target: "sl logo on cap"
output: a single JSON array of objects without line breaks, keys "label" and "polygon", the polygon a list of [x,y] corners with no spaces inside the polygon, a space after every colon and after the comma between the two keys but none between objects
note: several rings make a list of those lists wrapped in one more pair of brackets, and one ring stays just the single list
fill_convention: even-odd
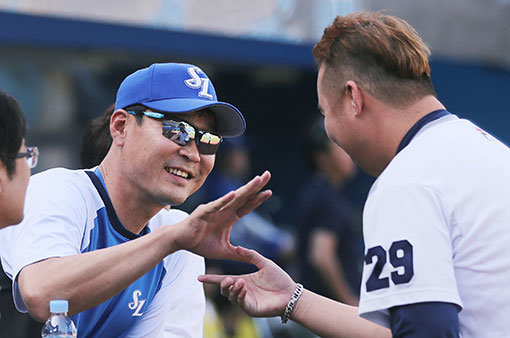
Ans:
[{"label": "sl logo on cap", "polygon": [[201,78],[198,74],[205,74],[200,68],[196,67],[188,67],[187,72],[192,77],[184,81],[185,85],[193,89],[197,89],[201,88],[200,93],[199,91],[198,96],[211,100],[214,99],[212,95],[208,93],[208,89],[210,80],[207,78]]}]

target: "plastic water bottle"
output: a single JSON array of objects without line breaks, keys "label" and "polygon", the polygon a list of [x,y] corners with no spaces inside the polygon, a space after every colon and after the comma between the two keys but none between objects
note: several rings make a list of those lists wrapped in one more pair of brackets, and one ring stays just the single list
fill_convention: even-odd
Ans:
[{"label": "plastic water bottle", "polygon": [[45,323],[42,330],[42,338],[46,337],[59,338],[68,338],[77,337],[77,329],[75,325],[71,319],[67,314],[68,310],[68,300],[51,300],[50,303],[50,311],[51,313],[49,319]]}]

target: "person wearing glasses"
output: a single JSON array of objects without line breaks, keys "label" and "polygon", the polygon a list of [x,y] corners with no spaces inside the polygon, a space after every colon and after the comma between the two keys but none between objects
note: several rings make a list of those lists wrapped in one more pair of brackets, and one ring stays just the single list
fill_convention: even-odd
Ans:
[{"label": "person wearing glasses", "polygon": [[[37,165],[38,155],[37,147],[26,147],[25,143],[26,129],[26,123],[24,115],[17,101],[6,93],[0,90],[0,228],[6,228],[20,223],[24,216],[25,197],[30,175],[30,170]],[[36,332],[40,338],[40,325],[32,320],[29,316],[18,313],[14,307],[12,296],[11,280],[0,270],[0,337],[14,337],[18,336],[29,337],[34,337],[31,333]]]},{"label": "person wearing glasses", "polygon": [[0,228],[2,228],[20,223],[23,218],[23,214],[25,195],[30,175],[30,169],[35,167],[37,163],[38,153],[37,147],[25,147],[26,125],[25,118],[21,109],[16,100],[4,92],[0,90]]},{"label": "person wearing glasses", "polygon": [[509,337],[507,318],[510,311],[510,226],[510,148],[471,122],[451,114],[437,98],[433,87],[428,57],[430,52],[414,29],[402,19],[379,12],[362,11],[344,16],[337,16],[312,51],[319,66],[317,88],[320,112],[325,116],[325,126],[328,136],[346,151],[364,171],[377,178],[370,190],[364,207],[363,230],[365,249],[359,308],[327,299],[303,288],[272,262],[253,251],[237,248],[238,254],[242,254],[261,270],[253,274],[242,276],[200,276],[201,281],[221,283],[221,292],[252,316],[282,316],[282,321],[294,320],[310,328],[321,337]]},{"label": "person wearing glasses", "polygon": [[[27,198],[25,220],[14,230],[0,234],[0,249],[4,269],[14,282],[14,298],[18,310],[28,312],[39,321],[46,320],[49,314],[49,300],[66,298],[70,303],[69,312],[78,329],[79,337],[197,337],[202,335],[205,300],[203,288],[196,278],[205,270],[202,256],[218,259],[235,255],[235,248],[224,241],[236,220],[248,213],[270,197],[271,191],[261,191],[271,177],[268,171],[256,177],[245,185],[215,201],[200,206],[190,215],[167,206],[179,205],[201,186],[213,167],[216,152],[224,137],[234,137],[244,133],[245,121],[238,109],[227,103],[218,101],[213,85],[205,73],[198,66],[176,63],[160,63],[137,71],[125,78],[118,90],[114,109],[109,124],[112,143],[105,157],[97,167],[83,170],[51,169],[32,177]],[[183,125],[189,137],[185,144],[174,142],[171,138]]]}]

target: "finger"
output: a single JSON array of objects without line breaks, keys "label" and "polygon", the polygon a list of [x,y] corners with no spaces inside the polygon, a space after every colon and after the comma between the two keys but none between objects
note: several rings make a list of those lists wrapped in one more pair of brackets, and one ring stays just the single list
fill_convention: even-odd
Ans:
[{"label": "finger", "polygon": [[261,176],[261,182],[262,186],[264,186],[268,183],[271,178],[271,174],[267,169]]},{"label": "finger", "polygon": [[232,286],[234,282],[232,278],[226,277],[220,284],[220,292],[223,296],[227,296],[229,295],[230,287]]},{"label": "finger", "polygon": [[269,181],[271,177],[271,176],[270,172],[266,170],[260,177],[260,180],[254,189],[258,192],[259,191],[265,186],[266,186]]},{"label": "finger", "polygon": [[208,274],[206,275],[202,275],[198,276],[198,280],[203,283],[219,284],[220,283],[226,278],[229,276],[223,275],[216,275]]},{"label": "finger", "polygon": [[251,198],[247,200],[245,204],[240,207],[237,211],[237,214],[239,218],[240,218],[246,215],[258,207],[273,195],[271,190],[266,190],[264,191],[259,193],[255,195]]},{"label": "finger", "polygon": [[243,303],[247,293],[247,288],[243,287],[239,293],[237,297],[237,301],[239,304]]},{"label": "finger", "polygon": [[242,279],[238,279],[230,288],[229,296],[229,300],[236,302],[237,302],[238,297],[245,283],[244,282]]},{"label": "finger", "polygon": [[237,197],[230,203],[234,208],[238,208],[241,205],[245,203],[245,201],[261,190],[268,182],[271,176],[269,172],[267,171],[262,174],[262,176],[258,176],[254,177],[251,181],[239,188],[235,192]]},{"label": "finger", "polygon": [[210,202],[205,205],[207,209],[206,211],[210,213],[213,213],[219,211],[235,198],[236,194],[235,191],[231,191],[220,198],[216,200]]},{"label": "finger", "polygon": [[235,303],[236,298],[237,300],[237,295],[236,295],[231,291],[233,290],[229,290],[228,296],[228,300],[232,303]]},{"label": "finger", "polygon": [[234,288],[239,289],[239,290],[245,285],[245,281],[242,279],[238,279],[234,284]]},{"label": "finger", "polygon": [[235,303],[237,302],[238,295],[241,289],[240,288],[237,284],[233,284],[235,285],[231,285],[229,288],[228,298],[230,302]]},{"label": "finger", "polygon": [[236,246],[236,251],[241,260],[241,261],[255,265],[258,269],[262,269],[270,260],[269,260],[254,250],[243,248],[245,247],[238,246],[237,248]]}]

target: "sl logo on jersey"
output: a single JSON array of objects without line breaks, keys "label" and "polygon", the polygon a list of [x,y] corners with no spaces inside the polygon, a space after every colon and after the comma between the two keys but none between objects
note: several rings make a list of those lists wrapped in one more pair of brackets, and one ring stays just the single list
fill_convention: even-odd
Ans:
[{"label": "sl logo on jersey", "polygon": [[208,93],[209,82],[210,82],[208,78],[201,78],[198,74],[205,74],[200,68],[196,67],[188,67],[187,72],[192,77],[184,81],[185,85],[193,89],[201,89],[198,94],[199,97],[208,98],[206,99],[212,100],[213,96]]},{"label": "sl logo on jersey", "polygon": [[132,316],[142,316],[144,312],[140,312],[146,300],[145,299],[141,300],[139,300],[139,298],[142,294],[143,293],[139,290],[135,290],[133,293],[133,302],[128,303],[128,307],[132,310],[135,310]]}]

